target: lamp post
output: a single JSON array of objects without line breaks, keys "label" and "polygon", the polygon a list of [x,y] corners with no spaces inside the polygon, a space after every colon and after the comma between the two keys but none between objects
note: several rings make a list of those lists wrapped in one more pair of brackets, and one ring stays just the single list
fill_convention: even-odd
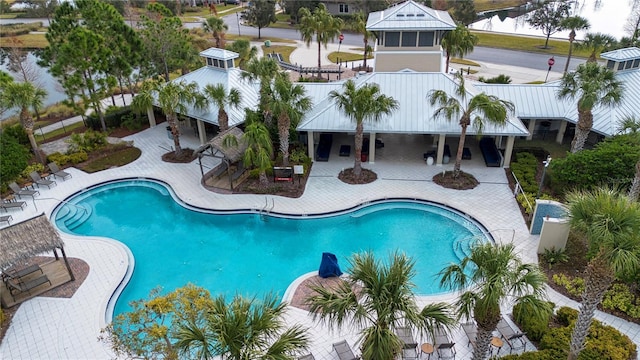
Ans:
[{"label": "lamp post", "polygon": [[550,58],[549,58],[547,63],[548,65],[548,71],[545,78],[545,82],[546,84],[551,68],[552,70],[552,66],[555,64],[555,60],[553,56]]},{"label": "lamp post", "polygon": [[552,159],[550,155],[549,155],[545,161],[543,161],[543,163],[544,165],[540,183],[539,186],[538,194],[537,194],[536,198],[539,198],[541,194],[547,167],[548,167],[551,162]]}]

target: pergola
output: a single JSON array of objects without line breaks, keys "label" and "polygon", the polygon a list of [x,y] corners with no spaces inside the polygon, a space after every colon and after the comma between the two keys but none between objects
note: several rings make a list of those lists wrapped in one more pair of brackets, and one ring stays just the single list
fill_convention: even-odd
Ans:
[{"label": "pergola", "polygon": [[[244,154],[247,148],[247,144],[243,137],[244,134],[242,130],[236,127],[233,127],[223,132],[221,132],[208,142],[197,149],[195,153],[197,154],[202,175],[204,182],[205,175],[202,163],[202,157],[209,156],[221,159],[221,164],[207,173],[208,176],[217,176],[221,174],[225,171],[228,173],[230,186],[233,190],[233,180],[241,174],[240,170],[245,171],[240,165],[235,173],[231,173],[231,164],[241,161]],[[234,144],[227,146],[224,145],[226,137],[231,137],[235,138]]]}]

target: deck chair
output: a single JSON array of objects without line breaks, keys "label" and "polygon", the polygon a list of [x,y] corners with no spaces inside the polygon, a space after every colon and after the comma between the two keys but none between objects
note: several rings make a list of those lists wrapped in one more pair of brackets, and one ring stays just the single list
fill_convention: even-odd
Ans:
[{"label": "deck chair", "polygon": [[68,177],[72,177],[72,175],[71,174],[60,169],[56,163],[52,162],[48,164],[48,166],[55,178],[59,177],[63,179],[63,180],[67,178]]},{"label": "deck chair", "polygon": [[19,280],[12,279],[8,279],[5,283],[11,294],[15,302],[15,294],[27,292],[25,293],[31,294],[31,290],[48,282],[51,286],[51,282],[46,275],[42,275],[26,282]]},{"label": "deck chair", "polygon": [[332,346],[338,355],[339,360],[354,360],[359,359],[359,358],[355,356],[351,348],[345,339],[343,341],[336,343],[335,342]]},{"label": "deck chair", "polygon": [[510,353],[515,349],[523,349],[523,351],[526,351],[526,338],[524,333],[514,331],[514,330],[504,318],[503,316],[497,325],[497,329],[504,341],[509,345],[510,349]]},{"label": "deck chair", "polygon": [[468,339],[468,345],[470,345],[475,347],[477,335],[477,325],[474,323],[464,323],[461,325]]},{"label": "deck chair", "polygon": [[19,196],[17,197],[22,198],[22,196],[31,196],[33,199],[35,196],[40,194],[38,190],[33,190],[21,189],[17,183],[16,182],[12,182],[9,184],[9,188],[14,192],[14,195]]},{"label": "deck chair", "polygon": [[4,216],[0,216],[0,222],[6,222],[9,226],[13,219],[11,215],[2,215]]},{"label": "deck chair", "polygon": [[21,210],[27,205],[25,201],[20,201],[8,202],[4,200],[0,203],[0,209],[4,210],[6,212],[10,209],[15,209],[20,208]]},{"label": "deck chair", "polygon": [[455,359],[456,353],[455,347],[455,343],[450,340],[448,333],[444,327],[439,326],[435,328],[434,337],[434,346],[438,355],[438,359]]},{"label": "deck chair", "polygon": [[397,328],[395,332],[398,337],[403,343],[403,348],[406,349],[413,349],[417,348],[418,344],[416,340],[414,338],[411,329],[406,327],[399,327],[401,328]]},{"label": "deck chair", "polygon": [[297,359],[299,360],[315,360],[315,356],[314,358],[313,354],[309,354],[302,356]]},{"label": "deck chair", "polygon": [[417,360],[418,358],[418,354],[415,348],[404,348],[402,351],[402,359],[405,360]]},{"label": "deck chair", "polygon": [[2,276],[3,279],[18,279],[36,272],[40,271],[41,274],[43,274],[43,270],[42,269],[38,264],[35,264],[19,270],[12,269],[3,271]]},{"label": "deck chair", "polygon": [[57,185],[55,181],[51,180],[42,179],[40,175],[35,171],[30,172],[30,177],[32,178],[33,182],[37,184],[39,188],[42,185],[48,186],[46,187],[51,188],[51,185]]}]

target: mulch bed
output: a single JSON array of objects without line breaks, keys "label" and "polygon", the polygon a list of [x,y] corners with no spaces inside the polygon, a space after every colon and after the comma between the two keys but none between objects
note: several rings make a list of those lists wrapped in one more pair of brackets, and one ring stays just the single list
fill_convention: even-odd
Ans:
[{"label": "mulch bed", "polygon": [[447,171],[445,172],[436,174],[433,178],[434,183],[446,188],[460,190],[466,190],[475,188],[479,183],[477,179],[472,175],[461,171],[457,178],[453,177],[454,171]]},{"label": "mulch bed", "polygon": [[349,168],[344,170],[340,172],[338,178],[345,183],[350,184],[367,184],[377,180],[377,174],[370,170],[362,168],[360,176],[356,176],[353,171],[353,168]]},{"label": "mulch bed", "polygon": [[234,187],[233,193],[246,194],[269,194],[292,198],[297,198],[301,197],[305,189],[310,171],[310,170],[305,171],[305,175],[300,177],[294,175],[293,181],[282,181],[274,182],[273,178],[270,178],[269,186],[265,187],[260,184],[259,179],[250,177],[245,180],[235,188]]},{"label": "mulch bed", "polygon": [[[82,284],[88,275],[90,270],[89,265],[81,259],[68,257],[69,264],[76,279],[39,295],[42,297],[65,298],[71,298]],[[5,320],[0,326],[0,341],[1,343],[11,323],[11,320],[21,305],[17,305],[7,309],[3,309]],[[43,264],[55,259],[51,257],[38,256],[31,259],[17,267],[26,267],[33,264]]]},{"label": "mulch bed", "polygon": [[[290,305],[303,310],[309,311],[310,307],[306,303],[306,299],[315,294],[317,294],[310,288],[313,286],[322,286],[326,288],[335,289],[344,279],[337,277],[322,278],[316,275],[303,280],[302,282],[296,289],[293,295]],[[361,289],[356,289],[356,296],[360,298]]]},{"label": "mulch bed", "polygon": [[194,160],[194,150],[189,148],[183,148],[180,154],[180,156],[176,156],[175,151],[173,151],[163,154],[162,159],[163,161],[171,163],[189,163]]}]

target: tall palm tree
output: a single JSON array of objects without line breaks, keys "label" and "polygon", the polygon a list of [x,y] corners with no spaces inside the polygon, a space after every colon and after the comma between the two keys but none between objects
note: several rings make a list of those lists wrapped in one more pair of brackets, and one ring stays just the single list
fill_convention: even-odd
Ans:
[{"label": "tall palm tree", "polygon": [[378,85],[374,83],[366,84],[358,88],[353,80],[348,80],[343,86],[343,93],[334,90],[329,93],[329,97],[335,102],[339,110],[356,123],[355,142],[355,159],[353,171],[356,178],[360,178],[362,170],[361,160],[364,126],[364,121],[371,121],[376,122],[384,115],[388,115],[398,108],[399,104],[398,101],[391,97],[380,93],[380,89]]},{"label": "tall palm tree", "polygon": [[446,67],[445,72],[449,72],[449,65],[451,56],[462,58],[469,53],[473,51],[474,47],[478,42],[478,37],[469,31],[470,30],[462,24],[458,24],[455,29],[446,33],[442,38],[441,45],[446,53]]},{"label": "tall palm tree", "polygon": [[429,104],[440,106],[433,114],[433,118],[443,117],[449,120],[458,119],[461,130],[454,168],[454,177],[459,177],[462,158],[467,129],[473,117],[474,127],[479,134],[484,127],[485,122],[500,125],[506,124],[508,118],[515,108],[511,102],[500,99],[493,95],[489,95],[483,92],[474,96],[467,102],[467,98],[468,94],[465,87],[465,80],[461,73],[456,73],[455,78],[458,81],[455,93],[451,97],[445,90],[433,90],[429,92],[428,97]]},{"label": "tall palm tree", "polygon": [[228,32],[228,25],[224,23],[224,19],[214,16],[206,19],[202,24],[203,29],[205,33],[211,33],[216,43],[216,48],[224,49],[224,37],[227,30]]},{"label": "tall palm tree", "polygon": [[591,50],[591,53],[587,61],[588,62],[597,63],[596,57],[601,51],[616,43],[616,39],[608,34],[598,33],[589,33],[585,35],[584,40],[580,42],[575,45],[577,49],[584,49]]},{"label": "tall palm tree", "polygon": [[412,282],[415,273],[413,260],[399,252],[392,253],[386,263],[376,259],[372,253],[366,252],[353,255],[349,261],[350,268],[348,280],[342,279],[336,289],[320,286],[312,286],[312,290],[315,294],[306,299],[313,319],[322,321],[330,328],[340,329],[346,327],[358,329],[362,346],[362,358],[366,360],[394,359],[402,348],[402,343],[393,330],[405,326],[420,332],[433,334],[436,327],[441,326],[449,327],[453,322],[446,303],[432,303],[419,310],[414,292],[416,285]]},{"label": "tall palm tree", "polygon": [[561,26],[567,30],[571,30],[569,34],[569,48],[568,55],[564,70],[565,75],[567,73],[569,64],[572,56],[573,46],[575,40],[576,34],[576,30],[586,30],[590,28],[590,24],[587,18],[576,16],[572,16],[561,20]]},{"label": "tall palm tree", "polygon": [[596,309],[601,302],[606,291],[617,276],[628,276],[637,272],[640,267],[640,203],[632,201],[623,194],[611,189],[600,188],[589,192],[572,192],[567,197],[571,228],[585,238],[590,258],[586,270],[585,289],[582,295],[582,300],[579,313],[572,334],[568,359],[576,360],[584,347],[585,339]]},{"label": "tall palm tree", "polygon": [[274,59],[267,57],[262,57],[260,59],[255,58],[248,62],[245,71],[241,73],[241,78],[250,81],[258,81],[260,85],[260,89],[259,108],[267,125],[271,125],[271,119],[272,115],[270,107],[271,101],[271,83],[280,71],[279,65],[277,63]]},{"label": "tall palm tree", "polygon": [[32,108],[37,109],[41,107],[44,99],[47,94],[43,89],[36,87],[31,82],[16,82],[7,80],[0,83],[0,108],[6,109],[17,108],[20,110],[19,118],[22,126],[27,134],[28,138],[37,161],[45,165],[46,160],[37,143],[33,132],[34,122],[30,109]]},{"label": "tall palm tree", "polygon": [[273,87],[271,108],[277,117],[280,151],[283,156],[283,165],[288,167],[289,161],[289,140],[291,128],[295,128],[306,112],[310,110],[312,106],[312,102],[311,98],[305,95],[306,89],[301,85],[292,83],[289,79],[288,74],[282,74],[277,76]]},{"label": "tall palm tree", "polygon": [[230,44],[226,46],[227,50],[235,52],[239,54],[238,61],[238,65],[241,69],[245,69],[247,63],[253,59],[257,56],[257,49],[255,46],[251,46],[250,41],[247,39],[241,38],[234,41]]},{"label": "tall palm tree", "polygon": [[196,83],[187,83],[183,81],[165,83],[155,80],[144,82],[139,92],[132,100],[132,107],[138,111],[145,111],[154,105],[158,106],[166,116],[173,138],[175,150],[175,156],[179,158],[182,154],[182,150],[179,139],[180,135],[178,124],[178,114],[186,114],[191,106],[197,109],[204,109],[207,104],[206,98],[198,91],[198,87]]},{"label": "tall palm tree", "polygon": [[[629,133],[633,134],[638,137],[640,143],[640,119],[633,116],[627,116],[622,119],[619,128],[619,133]],[[627,196],[628,196],[631,201],[636,201],[640,200],[640,158],[635,166],[636,172]]]},{"label": "tall palm tree", "polygon": [[375,34],[372,32],[367,30],[366,25],[367,20],[363,13],[361,12],[356,14],[355,21],[354,29],[357,33],[362,35],[363,39],[364,48],[363,55],[363,65],[366,72],[367,66],[367,58],[370,53],[370,48],[369,41],[375,39]]},{"label": "tall palm tree", "polygon": [[321,67],[321,44],[326,48],[329,41],[333,41],[336,37],[340,35],[342,27],[344,23],[341,19],[332,16],[328,11],[324,4],[320,3],[312,13],[308,8],[304,7],[299,9],[299,15],[300,19],[299,28],[301,35],[308,47],[315,36],[318,46],[318,71]]},{"label": "tall palm tree", "polygon": [[473,346],[473,360],[485,360],[489,350],[492,334],[501,318],[501,304],[508,302],[527,304],[526,308],[530,312],[529,316],[541,318],[552,311],[551,306],[544,299],[546,278],[536,265],[523,263],[516,253],[514,245],[510,243],[502,245],[489,242],[477,242],[472,244],[469,254],[462,259],[459,264],[452,264],[446,267],[440,272],[441,280],[441,286],[454,290],[462,292],[455,305],[458,320],[474,318],[477,324],[478,331],[475,344]]},{"label": "tall palm tree", "polygon": [[247,144],[247,148],[243,156],[243,161],[245,166],[253,166],[257,168],[259,172],[259,179],[260,185],[264,187],[268,186],[269,182],[265,171],[271,167],[271,158],[273,154],[273,146],[269,131],[265,125],[257,119],[255,113],[248,112],[247,116],[248,124],[245,128],[243,139]]},{"label": "tall palm tree", "polygon": [[211,99],[215,103],[218,108],[218,123],[220,132],[226,131],[229,127],[228,119],[228,115],[225,109],[227,106],[238,109],[242,100],[241,92],[235,88],[231,88],[228,93],[225,87],[221,84],[211,85],[213,84],[207,84],[203,90],[204,95]]},{"label": "tall palm tree", "polygon": [[558,99],[563,99],[568,98],[573,100],[577,99],[578,120],[574,137],[571,146],[571,152],[575,153],[582,150],[593,124],[593,118],[592,109],[599,105],[606,106],[612,106],[621,102],[623,91],[623,86],[620,80],[617,79],[613,71],[594,62],[588,62],[578,66],[575,72],[566,73],[562,76],[560,87],[557,93]]},{"label": "tall palm tree", "polygon": [[204,326],[193,322],[180,325],[175,335],[179,340],[176,345],[182,355],[187,358],[210,359],[217,355],[221,355],[223,359],[236,360],[261,359],[290,359],[307,349],[309,342],[309,337],[306,329],[299,325],[287,327],[284,318],[286,311],[286,304],[277,300],[275,296],[269,295],[262,301],[237,295],[228,303],[222,295],[213,300],[213,304],[205,318]]}]

